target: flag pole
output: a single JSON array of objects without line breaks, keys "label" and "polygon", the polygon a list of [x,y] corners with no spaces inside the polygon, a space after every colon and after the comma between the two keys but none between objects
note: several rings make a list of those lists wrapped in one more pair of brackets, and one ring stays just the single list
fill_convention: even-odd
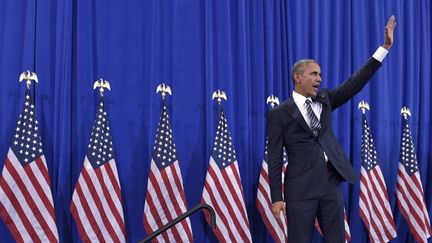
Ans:
[{"label": "flag pole", "polygon": [[214,91],[212,95],[212,100],[217,99],[218,107],[218,111],[220,116],[223,111],[221,103],[222,99],[227,100],[227,97],[225,92],[221,90],[217,89],[219,90]]}]

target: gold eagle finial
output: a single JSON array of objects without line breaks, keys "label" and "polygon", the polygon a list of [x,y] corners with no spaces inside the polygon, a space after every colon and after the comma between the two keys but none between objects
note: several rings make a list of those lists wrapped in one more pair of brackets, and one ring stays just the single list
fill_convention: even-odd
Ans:
[{"label": "gold eagle finial", "polygon": [[108,81],[107,80],[103,80],[102,78],[99,79],[94,82],[93,90],[94,89],[100,88],[99,89],[100,95],[103,96],[104,92],[104,90],[105,88],[109,90],[111,90],[110,87],[110,85]]},{"label": "gold eagle finial", "polygon": [[406,119],[409,117],[407,116],[411,116],[411,113],[409,108],[405,106],[404,105],[401,109],[401,113],[404,117]]},{"label": "gold eagle finial", "polygon": [[366,110],[370,110],[369,105],[368,103],[363,100],[360,102],[359,101],[358,108],[359,109],[361,109],[363,114],[365,114],[365,110],[368,109]]},{"label": "gold eagle finial", "polygon": [[279,105],[280,103],[278,97],[273,95],[270,95],[267,99],[266,103],[271,105],[272,110],[275,106],[275,105]]},{"label": "gold eagle finial", "polygon": [[34,80],[37,84],[38,82],[37,74],[35,72],[31,72],[28,70],[27,70],[22,73],[21,74],[19,78],[19,82],[22,82],[24,80],[28,80],[26,81],[27,89],[30,89],[31,84],[31,80]]},{"label": "gold eagle finial", "polygon": [[162,94],[162,99],[165,99],[166,93],[169,93],[167,94],[172,95],[172,92],[170,86],[169,86],[164,83],[163,83],[157,86],[157,88],[156,93],[162,92],[161,96]]},{"label": "gold eagle finial", "polygon": [[227,100],[227,96],[226,96],[225,92],[218,89],[219,90],[214,91],[212,96],[212,100],[213,99],[217,98],[217,101],[220,106],[221,102],[222,99]]}]

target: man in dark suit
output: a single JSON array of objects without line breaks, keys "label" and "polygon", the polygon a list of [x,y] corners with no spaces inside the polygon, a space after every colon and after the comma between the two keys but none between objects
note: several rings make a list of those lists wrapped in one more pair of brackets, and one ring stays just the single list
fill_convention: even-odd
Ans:
[{"label": "man in dark suit", "polygon": [[[334,243],[345,242],[343,198],[339,188],[340,182],[345,180],[352,184],[358,181],[355,173],[343,150],[338,143],[332,130],[331,119],[331,112],[348,101],[363,88],[381,66],[382,61],[393,43],[393,32],[396,25],[395,18],[391,16],[384,30],[384,43],[364,65],[343,83],[333,90],[319,89],[321,81],[321,74],[320,67],[316,61],[309,59],[301,60],[294,64],[292,70],[292,77],[295,85],[292,97],[270,112],[268,118],[268,147],[269,173],[272,202],[272,209],[274,216],[278,219],[281,211],[286,212],[288,220],[288,241],[292,243],[311,242],[316,217],[319,221],[325,242]],[[284,199],[282,195],[282,184],[281,173],[283,148],[285,148],[288,156],[288,166],[285,174],[284,189]]]}]

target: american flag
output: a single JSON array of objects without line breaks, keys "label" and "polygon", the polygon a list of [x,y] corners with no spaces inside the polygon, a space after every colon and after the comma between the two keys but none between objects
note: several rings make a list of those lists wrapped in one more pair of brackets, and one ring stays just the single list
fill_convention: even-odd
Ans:
[{"label": "american flag", "polygon": [[0,180],[0,215],[3,220],[9,229],[16,242],[58,242],[59,240],[55,219],[53,200],[50,187],[50,179],[48,174],[48,170],[45,158],[43,154],[41,139],[39,135],[39,127],[35,112],[35,108],[28,88],[25,93],[25,101],[23,110],[19,117],[13,140],[8,152]]},{"label": "american flag", "polygon": [[[148,234],[155,231],[187,211],[187,204],[184,192],[182,178],[176,152],[176,148],[165,104],[163,104],[155,141],[154,149],[150,168],[147,191],[144,208],[144,226]],[[156,238],[156,242],[193,242],[191,223],[189,217],[182,221]]]},{"label": "american flag", "polygon": [[90,140],[82,169],[74,190],[70,207],[71,212],[77,226],[81,238],[83,242],[125,242],[125,228],[122,205],[121,190],[115,159],[112,140],[107,114],[102,96],[99,100],[99,105]]},{"label": "american flag", "polygon": [[[288,241],[287,234],[287,222],[286,215],[281,211],[279,216],[281,220],[276,220],[273,214],[271,209],[272,205],[270,194],[269,177],[268,173],[267,154],[267,147],[266,145],[265,157],[262,164],[260,173],[256,203],[259,212],[263,220],[266,227],[275,241],[279,243],[286,242]],[[286,152],[284,149],[283,159],[282,176],[282,183],[284,180],[284,176],[286,168],[288,162]],[[283,184],[282,189],[283,191]]]},{"label": "american flag", "polygon": [[[345,209],[344,207],[344,219],[345,235],[345,242],[350,242],[351,240],[350,228],[348,223]],[[316,218],[315,222],[315,226],[318,232],[319,232],[321,236],[323,235],[318,221]]]},{"label": "american flag", "polygon": [[408,223],[410,230],[414,237],[419,242],[426,242],[432,233],[429,216],[424,198],[423,188],[421,183],[417,159],[410,129],[407,119],[405,117],[404,122],[404,129],[402,134],[400,159],[398,168],[397,185],[396,194],[398,206],[404,217]]},{"label": "american flag", "polygon": [[[212,153],[210,159],[204,187],[201,202],[209,205],[215,209],[217,226],[213,231],[220,242],[252,242],[249,223],[244,200],[244,195],[240,177],[238,165],[230,133],[229,133],[226,119],[221,106],[219,116],[219,120]],[[205,211],[205,217],[208,223],[210,223],[210,215]]]},{"label": "american flag", "polygon": [[362,158],[360,182],[359,214],[363,221],[369,232],[369,237],[371,242],[388,242],[397,236],[396,229],[390,205],[386,186],[379,162],[378,161],[376,151],[373,140],[366,118],[365,114],[362,114],[362,137],[361,154]]}]

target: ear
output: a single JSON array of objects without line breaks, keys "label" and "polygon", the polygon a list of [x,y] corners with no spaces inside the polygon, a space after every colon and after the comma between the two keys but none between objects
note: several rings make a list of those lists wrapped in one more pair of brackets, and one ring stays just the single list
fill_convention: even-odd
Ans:
[{"label": "ear", "polygon": [[294,79],[295,83],[300,83],[300,74],[299,73],[295,73],[294,75]]}]

